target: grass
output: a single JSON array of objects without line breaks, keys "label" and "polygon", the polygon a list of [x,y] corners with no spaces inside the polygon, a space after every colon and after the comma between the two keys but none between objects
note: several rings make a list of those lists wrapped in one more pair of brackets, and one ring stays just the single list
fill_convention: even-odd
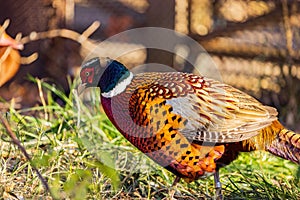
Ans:
[{"label": "grass", "polygon": [[[174,188],[170,187],[175,177],[142,154],[127,141],[112,125],[101,110],[98,92],[86,94],[84,99],[79,99],[77,95],[73,93],[67,96],[53,86],[36,79],[34,80],[40,89],[41,106],[20,110],[10,109],[4,116],[23,145],[32,157],[32,161],[28,162],[16,147],[12,144],[2,125],[0,125],[0,199],[50,199],[54,198],[59,199],[169,199],[173,189],[175,190],[174,197],[178,199],[209,199],[214,193],[213,176],[188,184],[182,181]],[[300,169],[298,165],[271,155],[269,153],[256,151],[258,152],[242,153],[239,158],[229,165],[221,169],[220,173],[225,199],[298,199],[300,195]],[[52,192],[52,198],[44,189],[32,166],[37,167],[41,173],[47,180]],[[52,99],[53,93],[66,103],[63,107]]]}]

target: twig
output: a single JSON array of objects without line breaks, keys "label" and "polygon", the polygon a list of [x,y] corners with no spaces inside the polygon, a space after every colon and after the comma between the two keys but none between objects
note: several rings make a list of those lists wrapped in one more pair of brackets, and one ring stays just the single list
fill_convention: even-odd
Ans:
[{"label": "twig", "polygon": [[[21,144],[21,143],[12,130],[6,119],[0,113],[0,120],[1,122],[4,126],[8,134],[12,140],[12,141],[20,150],[29,162],[31,163],[31,159],[29,154],[28,154],[26,150]],[[42,183],[46,191],[53,197],[53,195],[51,193],[50,189],[46,180],[45,179],[34,165],[32,165],[33,170],[36,172],[38,177]]]},{"label": "twig", "polygon": [[1,37],[3,33],[4,33],[6,29],[9,25],[10,21],[9,19],[6,19],[2,25],[0,27],[0,37]]},{"label": "twig", "polygon": [[38,52],[37,54],[36,52],[32,54],[27,57],[21,57],[21,62],[20,60],[21,64],[23,64],[25,65],[33,63],[38,57]]},{"label": "twig", "polygon": [[[67,29],[57,29],[41,32],[31,32],[29,35],[22,38],[22,34],[20,33],[16,35],[15,40],[20,43],[25,44],[34,41],[48,38],[61,37],[73,40],[81,44],[83,48],[84,48],[90,51],[94,50],[96,46],[88,37],[94,33],[100,26],[100,22],[99,21],[95,21],[81,34],[75,31]],[[29,64],[33,62],[38,58],[38,54],[37,53],[33,53],[33,54],[27,57],[21,57],[21,64]],[[8,18],[1,26],[0,24],[0,37],[9,25],[10,21]],[[8,47],[8,49],[5,53],[9,54],[10,51]],[[1,64],[1,59],[0,62]]]},{"label": "twig", "polygon": [[[21,57],[20,63],[23,64],[30,64],[35,61],[38,57],[38,53],[33,53],[33,54],[27,57]],[[7,18],[1,26],[0,24],[0,38],[5,31],[9,25],[10,24],[10,20],[8,19]],[[0,71],[1,69],[1,65],[4,60],[8,57],[12,49],[12,47],[8,47],[3,54],[0,59]],[[20,42],[21,38],[22,38],[22,34],[20,33],[18,33],[15,38],[16,41],[19,42]]]},{"label": "twig", "polygon": [[0,67],[2,63],[6,60],[10,53],[12,49],[13,48],[9,46],[9,47],[6,48],[4,52],[0,58]]},{"label": "twig", "polygon": [[20,40],[22,44],[25,44],[29,42],[48,38],[61,37],[69,39],[76,41],[81,44],[84,48],[91,50],[93,49],[97,46],[91,42],[88,38],[88,37],[98,29],[100,25],[100,21],[95,21],[81,34],[75,31],[67,29],[56,29],[43,32],[31,32],[29,36],[24,37]]}]

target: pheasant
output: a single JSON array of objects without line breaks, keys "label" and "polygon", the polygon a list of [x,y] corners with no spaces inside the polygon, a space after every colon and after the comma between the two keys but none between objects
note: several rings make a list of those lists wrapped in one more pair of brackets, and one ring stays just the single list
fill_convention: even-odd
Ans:
[{"label": "pheasant", "polygon": [[260,149],[268,151],[273,154],[300,164],[300,135],[285,128],[277,119],[277,112],[275,108],[263,105],[254,98],[231,86],[212,79],[188,73],[176,72],[151,72],[134,74],[118,61],[107,58],[93,58],[83,65],[80,74],[82,84],[77,88],[80,94],[86,87],[99,87],[101,92],[101,102],[104,110],[108,117],[114,125],[124,136],[128,140],[141,151],[153,160],[176,175],[173,186],[182,178],[188,182],[214,174],[216,193],[217,197],[222,197],[221,184],[219,178],[219,168],[228,164],[236,158],[239,152],[246,152]]}]

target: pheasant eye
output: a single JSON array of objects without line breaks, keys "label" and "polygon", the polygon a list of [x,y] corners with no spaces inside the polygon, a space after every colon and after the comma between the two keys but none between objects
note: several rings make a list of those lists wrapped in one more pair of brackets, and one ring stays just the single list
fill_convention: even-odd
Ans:
[{"label": "pheasant eye", "polygon": [[89,76],[90,74],[90,72],[85,72],[85,76]]}]

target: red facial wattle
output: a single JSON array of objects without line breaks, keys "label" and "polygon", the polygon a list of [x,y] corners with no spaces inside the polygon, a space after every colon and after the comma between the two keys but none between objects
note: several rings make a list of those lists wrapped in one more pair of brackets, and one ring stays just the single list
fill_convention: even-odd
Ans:
[{"label": "red facial wattle", "polygon": [[91,84],[93,83],[94,73],[94,68],[87,68],[84,70],[82,70],[80,75],[81,77],[81,79],[83,83],[87,83]]}]

